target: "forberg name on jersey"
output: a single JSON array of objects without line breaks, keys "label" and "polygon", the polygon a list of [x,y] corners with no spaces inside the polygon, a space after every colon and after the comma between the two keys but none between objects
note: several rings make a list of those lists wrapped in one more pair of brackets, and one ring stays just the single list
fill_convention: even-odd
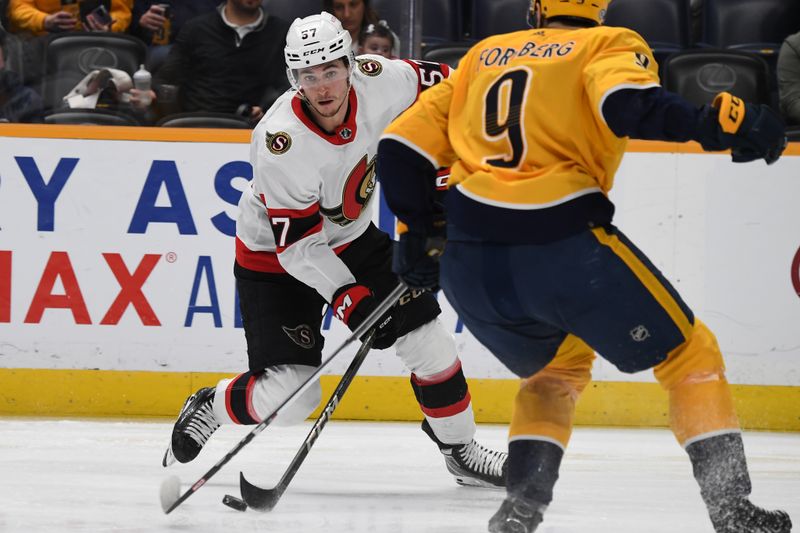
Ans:
[{"label": "forberg name on jersey", "polygon": [[536,42],[528,41],[521,48],[506,47],[505,49],[497,47],[489,48],[482,50],[478,60],[485,66],[504,66],[512,59],[519,57],[526,57],[546,59],[566,56],[572,52],[575,46],[575,41],[571,40],[566,42],[541,44],[537,46]]}]

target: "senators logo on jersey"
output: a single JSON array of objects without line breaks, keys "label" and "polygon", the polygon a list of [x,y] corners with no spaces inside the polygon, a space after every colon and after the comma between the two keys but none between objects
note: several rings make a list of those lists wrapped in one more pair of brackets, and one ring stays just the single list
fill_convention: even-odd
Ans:
[{"label": "senators logo on jersey", "polygon": [[267,134],[266,139],[266,146],[271,153],[276,155],[280,155],[286,152],[290,149],[292,142],[291,138],[288,133],[280,131],[274,134]]},{"label": "senators logo on jersey", "polygon": [[365,75],[373,77],[378,76],[382,72],[383,68],[381,64],[376,61],[368,59],[358,59],[357,61],[359,70]]},{"label": "senators logo on jersey", "polygon": [[284,332],[296,344],[305,349],[311,349],[315,344],[315,340],[313,331],[310,326],[303,324],[302,325],[292,328],[285,326],[281,326]]},{"label": "senators logo on jersey", "polygon": [[352,170],[345,182],[341,204],[333,208],[320,207],[320,212],[331,221],[342,226],[349,224],[358,218],[374,192],[376,183],[376,156],[368,162],[366,154]]}]

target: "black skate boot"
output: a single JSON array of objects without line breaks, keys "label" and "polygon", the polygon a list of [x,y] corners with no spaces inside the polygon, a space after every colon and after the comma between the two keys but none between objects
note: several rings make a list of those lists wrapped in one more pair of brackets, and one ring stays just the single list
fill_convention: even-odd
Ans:
[{"label": "black skate boot", "polygon": [[752,504],[748,498],[751,491],[751,484],[747,467],[741,435],[736,433],[713,436],[690,444],[685,448],[692,462],[695,477],[700,487],[702,497],[708,509],[710,517],[716,533],[790,533],[792,524],[788,514],[783,511],[768,511]]},{"label": "black skate boot", "polygon": [[449,472],[454,475],[456,481],[459,485],[482,487],[506,487],[506,471],[507,453],[491,450],[479,444],[473,439],[470,443],[459,445],[451,445],[443,443],[437,438],[426,418],[422,423],[422,429],[438,446],[445,459],[445,463]]},{"label": "black skate boot", "polygon": [[534,501],[516,497],[508,497],[502,504],[499,510],[493,515],[488,524],[488,531],[491,533],[533,533],[537,528],[543,519],[543,514],[547,506]]},{"label": "black skate boot", "polygon": [[204,445],[220,425],[215,416],[212,408],[215,392],[215,388],[202,388],[188,398],[185,403],[174,426],[169,446],[162,461],[162,465],[166,467],[177,461],[183,463],[190,462],[197,456]]},{"label": "black skate boot", "polygon": [[724,503],[717,507],[711,508],[709,512],[716,533],[791,533],[792,523],[787,513],[779,510],[773,511],[768,511],[752,504],[748,499],[736,502]]},{"label": "black skate boot", "polygon": [[554,486],[558,478],[558,473],[564,452],[563,448],[553,442],[533,439],[517,439],[509,442],[509,456],[507,478],[507,496],[500,508],[489,521],[489,532],[494,533],[533,533],[542,521],[544,513],[552,499]]}]

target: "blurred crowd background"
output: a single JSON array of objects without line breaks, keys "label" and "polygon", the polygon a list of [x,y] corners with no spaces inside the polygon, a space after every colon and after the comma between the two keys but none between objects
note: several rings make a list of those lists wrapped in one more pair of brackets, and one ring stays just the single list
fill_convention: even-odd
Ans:
[{"label": "blurred crowd background", "polygon": [[[448,63],[454,66],[470,46],[489,35],[526,29],[529,0],[0,0],[0,122],[188,127],[252,128],[279,94],[288,89],[283,56],[286,32],[292,20],[325,10],[337,16],[353,38],[354,52]],[[665,87],[698,104],[708,103],[719,91],[728,90],[747,100],[768,104],[781,112],[789,125],[800,125],[800,0],[612,0],[605,24],[628,27],[640,33],[652,47]],[[790,137],[800,140],[799,128],[790,128]]]}]

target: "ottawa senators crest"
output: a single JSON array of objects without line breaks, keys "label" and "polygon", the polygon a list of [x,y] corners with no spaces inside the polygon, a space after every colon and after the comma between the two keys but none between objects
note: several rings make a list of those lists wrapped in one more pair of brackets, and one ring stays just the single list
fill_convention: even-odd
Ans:
[{"label": "ottawa senators crest", "polygon": [[296,344],[302,348],[309,349],[313,347],[315,343],[314,334],[310,326],[303,324],[293,328],[285,326],[281,326],[285,334]]},{"label": "ottawa senators crest", "polygon": [[358,68],[364,75],[372,77],[378,76],[382,72],[383,68],[382,64],[374,60],[368,59],[357,59],[358,64]]},{"label": "ottawa senators crest", "polygon": [[352,170],[345,182],[342,194],[342,203],[334,208],[327,208],[321,207],[320,212],[334,223],[344,226],[358,219],[364,207],[369,201],[375,190],[376,182],[376,156],[370,162],[365,155]]},{"label": "ottawa senators crest", "polygon": [[273,154],[280,155],[286,152],[290,149],[292,143],[291,138],[288,133],[280,131],[274,134],[267,134],[266,139],[266,148]]}]

